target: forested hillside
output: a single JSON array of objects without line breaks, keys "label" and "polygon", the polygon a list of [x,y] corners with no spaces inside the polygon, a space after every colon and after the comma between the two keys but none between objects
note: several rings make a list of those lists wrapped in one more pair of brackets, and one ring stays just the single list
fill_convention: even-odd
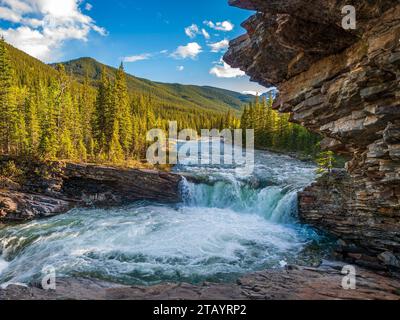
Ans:
[{"label": "forested hillside", "polygon": [[[233,116],[233,111],[223,113],[199,107],[195,104],[191,106],[184,100],[176,99],[176,105],[172,98],[167,102],[163,101],[157,87],[148,80],[136,80],[144,86],[148,85],[152,90],[137,91],[129,89],[135,78],[126,76],[122,66],[117,70],[103,66],[99,74],[91,78],[89,74],[77,81],[67,73],[63,65],[59,65],[55,68],[46,65],[24,53],[10,46],[1,39],[0,44],[0,154],[39,156],[48,159],[64,159],[80,161],[110,162],[114,163],[143,158],[147,147],[146,134],[149,129],[158,128],[167,128],[169,121],[177,121],[180,129],[185,128],[218,128],[239,126],[238,120]],[[202,94],[212,93],[213,88],[206,88]],[[165,89],[166,96],[172,97]],[[193,87],[194,91],[201,89]]]},{"label": "forested hillside", "polygon": [[265,95],[259,98],[256,98],[254,102],[245,107],[241,120],[241,127],[244,129],[255,129],[255,146],[258,148],[266,148],[271,150],[287,152],[294,152],[315,157],[319,151],[319,144],[321,137],[296,124],[289,122],[290,114],[282,114],[272,109],[273,101],[273,92],[268,97]]},{"label": "forested hillside", "polygon": [[[157,83],[127,75],[124,71],[123,65],[116,69],[102,65],[94,60],[86,58],[55,66],[49,66],[10,46],[2,40],[0,46],[0,154],[23,155],[31,155],[49,159],[117,163],[143,159],[147,150],[146,133],[153,128],[168,129],[169,121],[177,121],[179,129],[190,128],[198,130],[215,128],[219,129],[232,128],[255,129],[257,147],[286,151],[300,151],[307,154],[315,153],[318,137],[299,126],[289,123],[289,116],[279,114],[271,109],[273,97],[260,99],[233,92],[216,88]],[[239,119],[241,104],[247,101],[248,105],[244,110],[241,120]]]},{"label": "forested hillside", "polygon": [[[208,111],[227,112],[233,108],[240,111],[245,103],[249,103],[254,97],[250,95],[246,95],[231,91],[217,88],[188,85],[160,83],[135,77],[127,73],[126,78],[128,92],[132,95],[143,94],[151,94],[153,101],[156,106],[179,108],[188,111],[198,111],[202,109]],[[62,63],[67,73],[74,76],[82,83],[87,76],[94,86],[101,78],[102,70],[104,70],[110,79],[115,80],[117,69],[105,65],[91,58],[82,58]],[[52,66],[57,68],[57,63]]]}]

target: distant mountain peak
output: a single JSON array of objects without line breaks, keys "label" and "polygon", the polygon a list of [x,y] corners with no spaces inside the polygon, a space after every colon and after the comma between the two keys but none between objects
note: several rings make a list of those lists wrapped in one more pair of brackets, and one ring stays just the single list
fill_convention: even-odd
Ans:
[{"label": "distant mountain peak", "polygon": [[[210,86],[185,85],[177,83],[162,83],[140,78],[127,74],[127,81],[128,89],[131,94],[151,94],[154,99],[159,101],[160,104],[167,107],[182,108],[192,108],[218,112],[226,112],[230,110],[240,111],[245,104],[252,101],[254,97],[237,92]],[[104,67],[110,77],[114,78],[117,68],[108,66],[90,57],[83,57],[74,60],[53,64],[53,67],[59,64],[64,65],[67,73],[73,75],[77,80],[82,82],[86,75],[93,81],[99,80]]]}]

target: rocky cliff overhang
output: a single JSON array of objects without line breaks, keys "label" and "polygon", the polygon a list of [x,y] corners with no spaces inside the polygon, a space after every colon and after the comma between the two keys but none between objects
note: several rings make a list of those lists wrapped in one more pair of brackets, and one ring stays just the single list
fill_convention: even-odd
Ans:
[{"label": "rocky cliff overhang", "polygon": [[[267,86],[277,86],[281,93],[274,106],[282,112],[290,112],[292,121],[324,135],[323,147],[352,156],[352,160],[348,163],[347,168],[352,178],[350,200],[345,209],[346,213],[327,218],[323,207],[313,209],[311,213],[305,210],[301,213],[305,221],[317,222],[339,236],[363,246],[375,254],[388,250],[400,257],[400,39],[400,0],[343,1],[336,0],[230,0],[230,4],[244,9],[255,10],[256,14],[242,24],[248,33],[230,42],[230,48],[224,58],[227,63],[246,72],[252,80]],[[356,10],[357,25],[355,30],[345,30],[342,26],[342,8],[346,5],[353,5]],[[329,225],[324,224],[329,219]]]},{"label": "rocky cliff overhang", "polygon": [[[327,56],[341,52],[361,39],[373,24],[374,19],[379,19],[389,10],[399,4],[399,0],[352,1],[343,0],[229,0],[229,4],[245,9],[258,11],[241,25],[248,33],[231,42],[229,51],[223,59],[233,67],[242,69],[255,81],[267,86],[277,86],[309,69],[316,62]],[[356,15],[357,23],[356,30],[344,30],[342,26],[343,13],[341,9],[347,5],[353,5],[356,9]]]}]

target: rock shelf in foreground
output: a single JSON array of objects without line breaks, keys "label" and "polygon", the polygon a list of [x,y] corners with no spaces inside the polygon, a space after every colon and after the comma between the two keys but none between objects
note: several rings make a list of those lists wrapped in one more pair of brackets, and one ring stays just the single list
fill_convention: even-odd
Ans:
[{"label": "rock shelf in foreground", "polygon": [[47,291],[37,288],[29,288],[11,285],[5,290],[0,290],[0,300],[12,300],[16,299],[29,300],[228,300],[330,300],[334,299],[345,300],[400,300],[400,281],[396,280],[362,269],[357,269],[357,285],[356,290],[343,290],[342,285],[343,276],[341,272],[343,264],[326,262],[320,268],[289,267],[284,270],[272,270],[249,274],[238,280],[236,284],[216,284],[208,283],[198,286],[183,283],[179,284],[167,283],[149,287],[132,286],[124,286],[98,280],[78,278],[69,278],[59,279],[56,291]]}]

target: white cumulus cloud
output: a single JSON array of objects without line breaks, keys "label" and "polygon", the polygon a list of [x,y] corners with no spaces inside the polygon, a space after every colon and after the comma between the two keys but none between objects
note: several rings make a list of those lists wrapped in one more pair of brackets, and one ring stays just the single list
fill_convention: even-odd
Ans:
[{"label": "white cumulus cloud", "polygon": [[200,32],[199,28],[196,24],[192,24],[192,25],[185,28],[185,34],[192,39],[196,37]]},{"label": "white cumulus cloud", "polygon": [[242,93],[246,95],[248,95],[259,96],[259,92],[255,91],[243,91]]},{"label": "white cumulus cloud", "polygon": [[245,73],[239,69],[233,68],[230,66],[225,62],[221,59],[210,71],[210,74],[214,75],[219,78],[235,78],[245,76]]},{"label": "white cumulus cloud", "polygon": [[208,44],[208,45],[211,49],[211,51],[216,53],[219,52],[226,50],[229,46],[229,41],[225,39],[219,42],[213,43]]},{"label": "white cumulus cloud", "polygon": [[89,33],[92,31],[104,36],[108,33],[105,29],[97,25],[91,17],[82,13],[81,6],[84,3],[80,0],[64,0],[60,1],[50,0],[0,0],[0,19],[15,24],[7,29],[0,28],[0,32],[10,44],[34,56],[47,62],[55,59],[60,54],[60,50],[64,42],[70,40],[76,40],[87,41]]},{"label": "white cumulus cloud", "polygon": [[14,11],[9,8],[5,7],[0,7],[0,19],[5,20],[16,23],[16,22],[20,22],[22,20],[22,16],[17,12],[12,12]]},{"label": "white cumulus cloud", "polygon": [[184,71],[184,66],[177,66],[177,70],[181,72],[182,71]]},{"label": "white cumulus cloud", "polygon": [[207,30],[205,28],[201,28],[201,30],[197,24],[192,24],[192,25],[185,28],[185,33],[189,38],[193,39],[197,37],[197,35],[202,35],[207,41],[211,37]]},{"label": "white cumulus cloud", "polygon": [[123,62],[129,63],[133,63],[136,62],[150,59],[152,56],[152,54],[148,53],[144,53],[144,54],[129,56],[127,56],[123,58]]},{"label": "white cumulus cloud", "polygon": [[215,23],[211,21],[204,21],[204,24],[211,28],[215,30],[221,31],[228,32],[232,31],[234,29],[234,25],[229,21],[217,22]]},{"label": "white cumulus cloud", "polygon": [[208,31],[203,28],[202,31],[202,33],[205,39],[208,39],[206,40],[210,39],[210,34],[207,32]]},{"label": "white cumulus cloud", "polygon": [[195,41],[184,46],[179,46],[171,56],[176,59],[185,59],[189,58],[192,59],[196,59],[198,55],[202,52],[202,47],[197,43]]}]

